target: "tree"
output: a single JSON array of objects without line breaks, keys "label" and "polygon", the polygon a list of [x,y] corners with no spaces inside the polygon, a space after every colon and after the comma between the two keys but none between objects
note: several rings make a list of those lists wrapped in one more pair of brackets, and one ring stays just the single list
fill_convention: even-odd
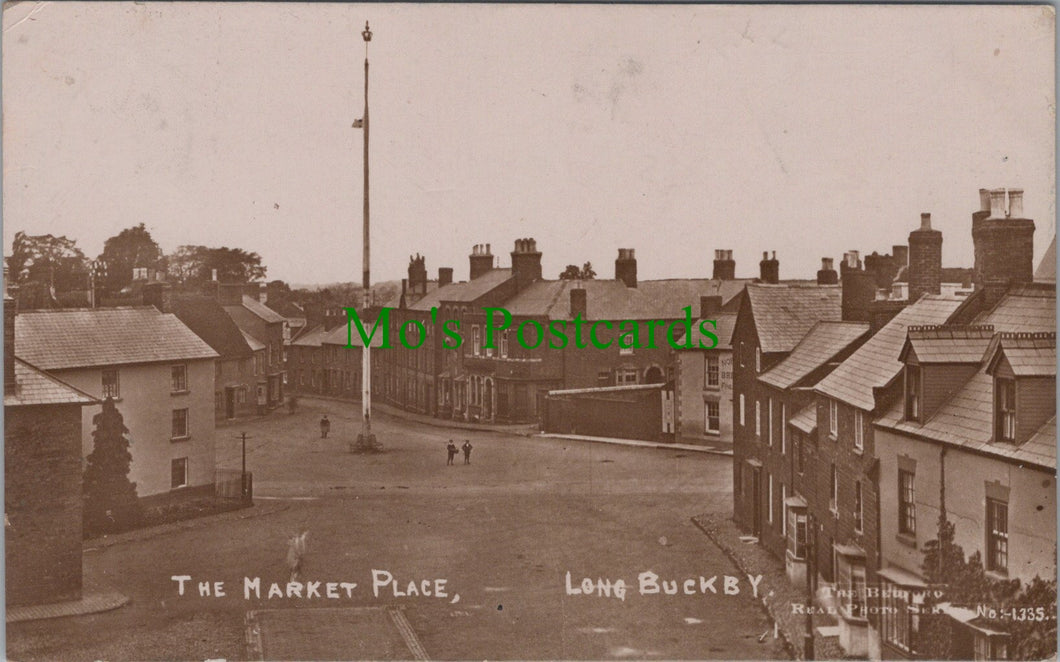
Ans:
[{"label": "tree", "polygon": [[[1022,589],[1019,579],[1006,580],[994,579],[986,574],[979,551],[966,558],[961,547],[955,543],[955,525],[948,521],[944,510],[938,521],[938,537],[924,544],[923,575],[929,584],[941,587],[945,594],[940,598],[927,597],[916,644],[916,651],[928,659],[966,659],[970,652],[959,647],[959,635],[950,616],[931,613],[931,606],[943,602],[971,609],[986,605],[999,611],[1011,608],[1044,608],[1047,614],[1055,614],[1057,585],[1055,572],[1046,580],[1037,577]],[[1043,659],[1055,654],[1057,641],[1055,620],[1022,620],[981,616],[976,621],[992,630],[1010,633],[1008,659],[1032,660]]]},{"label": "tree", "polygon": [[47,287],[52,293],[86,289],[88,268],[87,261],[83,253],[76,245],[76,241],[63,236],[46,235],[28,235],[20,230],[14,237],[11,256],[7,258],[10,279],[18,285],[37,283]]},{"label": "tree", "polygon": [[204,246],[182,245],[167,259],[170,276],[178,282],[196,284],[211,280],[216,268],[218,280],[226,282],[250,282],[264,279],[267,269],[262,264],[262,257],[254,252],[249,252],[242,249],[225,247],[213,248]]},{"label": "tree", "polygon": [[103,251],[98,258],[106,264],[106,276],[103,288],[110,293],[117,293],[132,282],[134,267],[159,268],[164,257],[159,246],[153,239],[143,223],[126,229],[105,241]]},{"label": "tree", "polygon": [[128,429],[124,426],[123,417],[116,407],[113,398],[109,397],[103,403],[101,412],[92,418],[95,428],[93,432],[94,448],[89,455],[83,483],[84,503],[84,524],[86,531],[95,534],[121,531],[137,526],[142,519],[142,510],[137,496],[136,485],[128,479],[131,457],[129,450]]},{"label": "tree", "polygon": [[572,264],[566,266],[564,270],[558,277],[563,280],[586,280],[595,278],[596,274],[590,262],[587,262],[580,268]]}]

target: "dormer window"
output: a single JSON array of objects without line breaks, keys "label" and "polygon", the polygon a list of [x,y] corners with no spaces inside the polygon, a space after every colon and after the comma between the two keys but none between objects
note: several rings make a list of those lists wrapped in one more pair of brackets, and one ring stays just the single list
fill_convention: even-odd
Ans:
[{"label": "dormer window", "polygon": [[905,368],[905,419],[910,420],[919,421],[921,414],[921,391],[922,385],[921,368],[917,365],[907,365]]},{"label": "dormer window", "polygon": [[1014,379],[1002,378],[995,378],[995,400],[996,404],[995,431],[995,439],[1011,443],[1016,442],[1016,385]]}]

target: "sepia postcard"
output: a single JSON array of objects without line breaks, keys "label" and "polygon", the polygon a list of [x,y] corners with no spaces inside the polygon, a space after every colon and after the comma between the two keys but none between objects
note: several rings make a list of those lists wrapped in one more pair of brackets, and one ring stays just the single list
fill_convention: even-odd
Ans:
[{"label": "sepia postcard", "polygon": [[5,650],[8,660],[1043,660],[1057,655],[1055,7],[1048,5],[464,4],[449,3],[21,1],[2,5]]}]

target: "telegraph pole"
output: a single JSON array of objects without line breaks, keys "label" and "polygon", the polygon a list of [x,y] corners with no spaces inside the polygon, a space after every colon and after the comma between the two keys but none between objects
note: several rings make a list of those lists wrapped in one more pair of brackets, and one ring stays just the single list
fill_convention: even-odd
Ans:
[{"label": "telegraph pole", "polygon": [[[369,163],[369,117],[368,94],[369,65],[368,56],[368,44],[373,36],[367,21],[361,34],[365,43],[364,80],[364,112],[362,118],[354,122],[354,127],[363,129],[363,279],[362,283],[363,295],[362,314],[368,310],[371,304],[370,291],[370,278]],[[357,442],[357,448],[362,449],[374,450],[376,446],[374,436],[371,432],[371,370],[370,343],[366,343],[362,350],[362,427]]]}]

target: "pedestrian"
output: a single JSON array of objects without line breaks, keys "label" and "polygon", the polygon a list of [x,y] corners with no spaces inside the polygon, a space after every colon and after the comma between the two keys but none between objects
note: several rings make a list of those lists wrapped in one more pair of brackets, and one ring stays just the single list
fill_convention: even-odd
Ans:
[{"label": "pedestrian", "polygon": [[326,414],[322,418],[320,422],[321,437],[326,439],[330,430],[331,425]]},{"label": "pedestrian", "polygon": [[297,408],[298,400],[297,396],[293,395],[289,397],[288,402],[289,414],[295,414]]},{"label": "pedestrian", "polygon": [[473,448],[469,441],[466,438],[462,448],[464,456],[464,464],[470,464],[470,457],[472,449]]},{"label": "pedestrian", "polygon": [[458,450],[452,439],[450,439],[447,445],[447,453],[448,457],[447,461],[447,465],[454,465],[454,458],[457,454]]},{"label": "pedestrian", "polygon": [[303,530],[300,534],[293,536],[288,542],[288,547],[286,561],[291,573],[290,582],[298,582],[304,569],[305,557],[307,550],[307,544],[308,530]]}]

